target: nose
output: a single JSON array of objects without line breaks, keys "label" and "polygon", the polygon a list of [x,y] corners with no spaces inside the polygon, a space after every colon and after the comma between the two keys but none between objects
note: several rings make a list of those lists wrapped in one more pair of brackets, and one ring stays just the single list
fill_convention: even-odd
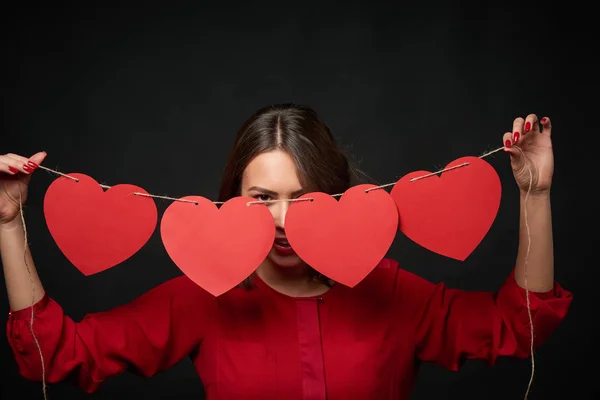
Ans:
[{"label": "nose", "polygon": [[289,208],[289,201],[281,201],[274,204],[270,208],[277,228],[283,230],[285,223],[285,217],[287,212]]}]

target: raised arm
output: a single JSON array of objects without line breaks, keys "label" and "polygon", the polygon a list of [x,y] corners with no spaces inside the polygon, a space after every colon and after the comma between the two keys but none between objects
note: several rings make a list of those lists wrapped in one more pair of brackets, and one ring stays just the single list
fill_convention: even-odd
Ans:
[{"label": "raised arm", "polygon": [[524,118],[518,118],[513,121],[512,131],[505,133],[503,138],[506,151],[510,154],[513,173],[520,192],[520,226],[518,255],[514,269],[497,292],[466,292],[449,288],[442,284],[435,285],[409,273],[399,271],[397,287],[399,305],[415,328],[416,355],[420,359],[437,363],[453,370],[458,369],[465,359],[482,359],[491,364],[500,356],[509,356],[523,358],[531,355],[531,335],[533,331],[533,347],[538,346],[555,330],[565,317],[571,305],[572,294],[555,282],[550,201],[550,190],[554,165],[552,152],[550,119],[546,117],[538,121],[537,115],[531,114]]},{"label": "raised arm", "polygon": [[515,271],[515,278],[519,286],[535,292],[546,292],[552,288],[554,279],[554,265],[550,194],[554,163],[551,135],[552,126],[549,118],[545,117],[538,121],[536,114],[530,114],[525,119],[521,118],[514,119],[512,132],[505,133],[504,138],[506,150],[510,155],[513,174],[520,191],[520,216],[519,245]]},{"label": "raised arm", "polygon": [[[128,369],[146,377],[171,366],[199,347],[204,336],[214,301],[212,297],[184,276],[172,279],[124,305],[105,312],[90,314],[78,323],[64,314],[62,308],[46,294],[37,275],[31,253],[25,251],[25,233],[20,213],[19,197],[22,205],[26,200],[28,184],[33,170],[45,157],[45,153],[38,153],[29,160],[16,155],[0,155],[0,250],[11,310],[7,326],[7,336],[21,374],[29,380],[57,382],[72,376],[82,389],[88,392],[95,391],[103,381]],[[26,168],[29,161],[36,163]]]},{"label": "raised arm", "polygon": [[0,252],[10,307],[13,311],[25,308],[42,299],[45,293],[36,271],[31,254],[25,245],[25,233],[21,213],[22,206],[26,202],[28,185],[31,179],[31,175],[45,157],[46,153],[37,153],[29,159],[15,154],[0,155]]}]

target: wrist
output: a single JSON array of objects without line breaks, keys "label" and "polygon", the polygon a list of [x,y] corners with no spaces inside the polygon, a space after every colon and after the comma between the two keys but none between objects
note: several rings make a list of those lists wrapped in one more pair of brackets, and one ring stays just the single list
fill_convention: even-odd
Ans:
[{"label": "wrist", "polygon": [[529,193],[525,190],[520,190],[520,197],[523,201],[526,197],[529,200],[539,200],[546,201],[550,199],[550,190],[532,191],[529,192]]},{"label": "wrist", "polygon": [[19,212],[16,217],[9,221],[0,223],[0,233],[6,232],[10,232],[18,230],[23,228],[22,227],[21,215]]}]

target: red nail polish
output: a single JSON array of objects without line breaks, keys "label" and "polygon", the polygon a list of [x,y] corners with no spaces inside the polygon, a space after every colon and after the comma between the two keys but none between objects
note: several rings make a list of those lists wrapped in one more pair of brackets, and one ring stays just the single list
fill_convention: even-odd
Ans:
[{"label": "red nail polish", "polygon": [[19,172],[19,170],[11,166],[8,166],[10,172],[15,173],[15,174]]},{"label": "red nail polish", "polygon": [[525,132],[529,132],[531,128],[531,126],[530,122],[526,122],[525,127]]},{"label": "red nail polish", "polygon": [[27,165],[34,169],[38,168],[39,167],[38,164],[35,163],[31,161],[29,161],[28,160]]},{"label": "red nail polish", "polygon": [[540,122],[543,124],[545,124],[547,122],[547,118],[545,117],[543,117]]},{"label": "red nail polish", "polygon": [[26,172],[31,173],[34,171],[32,168],[25,164],[23,167],[23,168]]},{"label": "red nail polish", "polygon": [[505,142],[505,147],[509,147],[511,146],[511,142],[508,138]]},{"label": "red nail polish", "polygon": [[513,137],[514,144],[515,143],[517,143],[520,137],[520,133],[518,132],[514,132]]}]

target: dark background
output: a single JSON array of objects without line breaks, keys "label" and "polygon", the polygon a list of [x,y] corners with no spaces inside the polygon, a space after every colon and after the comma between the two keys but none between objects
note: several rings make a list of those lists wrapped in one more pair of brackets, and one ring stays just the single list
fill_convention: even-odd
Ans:
[{"label": "dark background", "polygon": [[[5,8],[2,13],[3,72],[2,77],[3,125],[0,153],[13,152],[28,156],[42,149],[49,153],[44,165],[65,172],[82,172],[105,184],[134,183],[155,194],[176,196],[195,194],[215,199],[223,166],[236,130],[254,110],[267,104],[290,101],[308,104],[317,109],[355,160],[375,183],[389,183],[416,169],[435,170],[464,155],[478,155],[502,145],[502,133],[511,130],[513,118],[531,113],[552,117],[556,164],[552,199],[557,281],[575,294],[570,314],[551,338],[536,351],[536,375],[529,399],[592,399],[596,393],[594,354],[596,303],[595,297],[597,259],[584,256],[598,236],[592,224],[595,202],[584,174],[595,162],[591,152],[598,125],[587,115],[595,113],[593,62],[597,48],[590,37],[593,12],[572,2],[534,7],[458,2],[450,6],[384,4],[283,2],[245,4],[192,2],[164,5],[131,7],[62,6],[51,8]],[[45,190],[56,176],[40,170],[33,180],[26,212],[31,246],[45,289],[74,319],[121,304],[180,273],[167,256],[157,231],[148,244],[127,262],[95,276],[84,277],[61,255],[46,227],[42,209]],[[496,290],[514,266],[518,237],[518,193],[505,152],[486,159],[496,168],[504,189],[498,217],[484,241],[466,261],[459,262],[430,253],[399,234],[390,252],[405,268],[428,279],[468,290]],[[423,368],[414,391],[413,399],[518,399],[524,397],[530,373],[530,360],[503,359],[491,368],[473,360],[455,374],[429,364]],[[126,373],[107,382],[98,393],[89,396],[66,383],[49,386],[49,398],[144,399],[202,398],[202,385],[187,359],[149,380]],[[20,378],[6,339],[0,346],[0,394],[2,398],[42,399],[42,386]],[[170,202],[158,200],[159,217]],[[8,311],[4,285],[0,308]]]}]

